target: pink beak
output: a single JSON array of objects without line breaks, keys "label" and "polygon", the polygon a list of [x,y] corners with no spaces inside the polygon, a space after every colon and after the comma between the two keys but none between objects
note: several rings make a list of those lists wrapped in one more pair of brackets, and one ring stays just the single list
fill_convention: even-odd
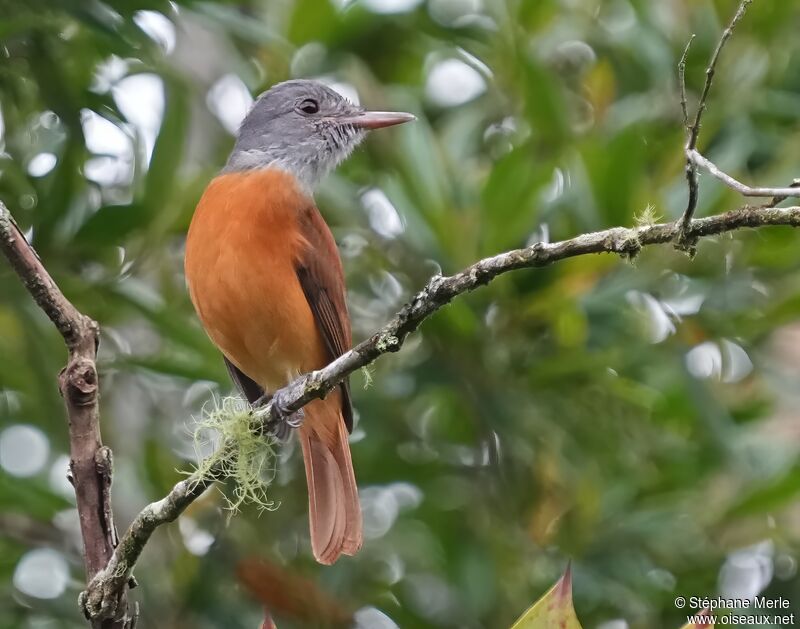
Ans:
[{"label": "pink beak", "polygon": [[351,124],[355,127],[370,130],[392,126],[416,120],[416,118],[413,114],[402,112],[390,112],[368,111],[357,115],[346,117],[338,121],[343,124]]}]

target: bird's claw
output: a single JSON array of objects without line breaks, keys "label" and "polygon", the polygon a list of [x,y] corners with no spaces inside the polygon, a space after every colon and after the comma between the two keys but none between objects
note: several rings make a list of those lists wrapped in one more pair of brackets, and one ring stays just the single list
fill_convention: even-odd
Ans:
[{"label": "bird's claw", "polygon": [[269,394],[264,394],[252,404],[254,409],[264,408],[271,400],[272,404],[270,417],[265,423],[265,431],[270,434],[274,435],[278,440],[283,441],[288,439],[292,430],[299,428],[302,424],[304,420],[304,413],[303,409],[292,412],[283,398],[283,394],[279,390],[275,395]]}]

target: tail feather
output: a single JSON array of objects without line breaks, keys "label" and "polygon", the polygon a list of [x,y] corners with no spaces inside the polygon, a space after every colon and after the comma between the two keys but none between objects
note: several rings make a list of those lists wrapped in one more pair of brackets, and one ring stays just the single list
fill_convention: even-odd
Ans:
[{"label": "tail feather", "polygon": [[361,512],[357,486],[354,473],[348,439],[348,433],[343,418],[338,423],[339,433],[337,443],[338,449],[332,451],[338,465],[343,483],[344,495],[343,505],[345,510],[345,520],[346,524],[341,552],[347,555],[352,556],[360,550],[363,540],[362,516]]},{"label": "tail feather", "polygon": [[347,438],[347,431],[338,404],[334,405],[332,399],[312,403],[306,407],[306,419],[299,432],[304,459],[309,496],[309,516],[312,550],[317,561],[324,564],[333,564],[341,554],[353,555],[362,546],[362,520],[356,484]]}]

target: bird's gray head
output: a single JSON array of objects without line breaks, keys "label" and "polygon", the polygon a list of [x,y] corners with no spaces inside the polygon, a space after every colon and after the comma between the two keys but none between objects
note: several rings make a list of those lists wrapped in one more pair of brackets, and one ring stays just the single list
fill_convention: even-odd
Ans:
[{"label": "bird's gray head", "polygon": [[368,130],[394,125],[413,120],[414,115],[398,112],[372,112],[356,105],[321,83],[308,80],[291,80],[276,85],[260,95],[242,123],[234,148],[225,167],[225,171],[239,171],[271,167],[288,171],[296,177],[309,191],[331,170],[348,156],[363,139]]}]

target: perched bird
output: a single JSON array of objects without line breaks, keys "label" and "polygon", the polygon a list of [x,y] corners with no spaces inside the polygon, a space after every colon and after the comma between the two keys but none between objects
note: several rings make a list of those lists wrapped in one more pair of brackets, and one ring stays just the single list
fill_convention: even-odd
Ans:
[{"label": "perched bird", "polygon": [[[209,183],[194,213],[186,241],[185,272],[192,302],[208,335],[223,354],[232,378],[250,404],[256,405],[300,374],[322,367],[349,349],[351,338],[342,265],[333,236],[311,197],[319,181],[350,154],[370,130],[414,120],[412,114],[365,111],[319,82],[295,79],[274,86],[259,97],[241,125],[234,148],[222,172]],[[309,515],[312,550],[317,561],[330,565],[342,554],[353,555],[362,545],[362,520],[347,434],[352,430],[352,406],[347,381],[323,399],[307,404],[298,432],[304,459],[309,497]]]}]

